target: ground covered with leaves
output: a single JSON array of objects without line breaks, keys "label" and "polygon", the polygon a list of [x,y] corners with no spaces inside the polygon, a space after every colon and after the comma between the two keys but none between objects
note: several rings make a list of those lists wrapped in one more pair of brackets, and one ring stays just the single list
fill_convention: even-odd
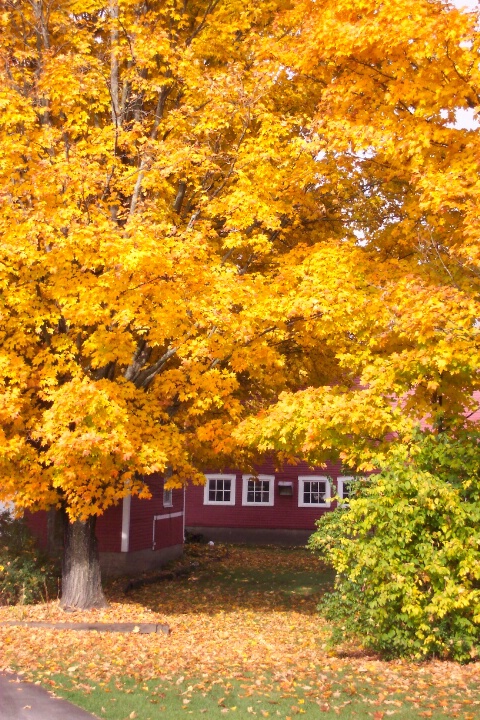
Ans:
[{"label": "ground covered with leaves", "polygon": [[462,665],[437,661],[427,663],[385,662],[361,652],[361,648],[343,647],[334,652],[327,647],[328,629],[315,607],[333,576],[306,550],[192,546],[182,563],[198,562],[189,576],[144,586],[125,595],[125,578],[106,585],[111,604],[107,610],[65,614],[55,601],[39,605],[0,608],[0,621],[99,622],[167,623],[171,629],[171,636],[90,632],[0,625],[0,668],[15,670],[108,720],[154,720],[161,710],[162,717],[173,718],[205,713],[207,717],[291,717],[389,718],[480,718],[480,664]]}]

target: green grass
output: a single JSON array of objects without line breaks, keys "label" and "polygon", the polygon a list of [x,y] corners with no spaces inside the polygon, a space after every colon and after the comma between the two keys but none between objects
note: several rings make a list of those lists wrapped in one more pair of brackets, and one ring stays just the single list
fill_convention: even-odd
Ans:
[{"label": "green grass", "polygon": [[[39,680],[60,696],[105,720],[177,720],[181,718],[269,718],[318,720],[335,718],[341,720],[421,720],[426,717],[435,720],[480,720],[480,689],[467,672],[460,674],[460,666],[439,666],[385,663],[366,657],[360,648],[346,648],[343,658],[331,656],[326,650],[315,656],[314,664],[304,663],[303,631],[314,632],[316,642],[323,643],[327,633],[316,608],[318,599],[333,581],[333,574],[303,550],[227,548],[215,548],[215,556],[207,549],[192,548],[184,562],[199,559],[200,565],[191,576],[141,588],[124,597],[125,578],[109,582],[108,591],[111,598],[164,613],[174,621],[181,617],[181,625],[165,643],[149,644],[144,666],[132,652],[143,652],[141,644],[103,634],[89,652],[73,642],[62,650],[66,661],[37,657],[37,669],[29,678]],[[249,659],[244,665],[227,652],[236,642],[247,656],[258,628],[261,635],[268,626],[274,635],[265,638],[283,648],[272,663],[256,651],[256,667]],[[190,627],[195,626],[199,642],[197,618],[205,625],[204,661],[202,654],[182,677],[182,667],[187,666],[190,656]],[[178,644],[169,662],[158,661],[170,641]],[[208,651],[224,649],[226,657],[233,657],[232,665],[212,655]],[[123,667],[116,667],[117,641],[122,647]],[[276,624],[270,618],[278,611],[287,612]]]},{"label": "green grass", "polygon": [[286,718],[301,717],[307,720],[337,718],[344,720],[359,720],[391,718],[398,720],[427,717],[442,719],[461,717],[480,717],[480,710],[473,714],[471,710],[465,715],[460,707],[444,711],[425,697],[418,705],[406,699],[405,693],[392,691],[386,698],[378,693],[379,688],[366,680],[352,684],[345,676],[325,677],[323,683],[315,687],[299,683],[285,694],[277,683],[263,675],[258,686],[253,677],[238,679],[225,678],[212,684],[205,678],[201,680],[184,678],[170,681],[149,681],[140,685],[130,678],[118,678],[103,687],[73,680],[68,676],[56,675],[53,679],[56,684],[55,693],[105,720],[125,720],[130,717],[140,720],[156,720],[159,716],[168,720],[176,720],[191,716],[218,719],[228,716],[235,718]]},{"label": "green grass", "polygon": [[[315,573],[303,570],[295,572],[289,571],[278,571],[273,573],[271,569],[245,569],[228,570],[220,569],[214,573],[215,584],[229,586],[232,592],[237,592],[243,590],[250,592],[266,592],[274,594],[310,596],[323,591],[333,583],[334,571],[326,570],[321,573]],[[198,580],[199,586],[208,585],[212,582],[212,576],[200,576]]]}]

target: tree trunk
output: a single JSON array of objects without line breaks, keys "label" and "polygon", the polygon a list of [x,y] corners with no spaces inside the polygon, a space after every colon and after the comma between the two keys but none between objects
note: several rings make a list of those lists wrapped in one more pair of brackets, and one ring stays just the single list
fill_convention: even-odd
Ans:
[{"label": "tree trunk", "polygon": [[98,549],[95,531],[96,517],[91,517],[86,521],[66,522],[65,526],[64,547],[62,573],[62,590],[61,607],[65,609],[86,609],[107,607],[107,603],[102,590]]}]

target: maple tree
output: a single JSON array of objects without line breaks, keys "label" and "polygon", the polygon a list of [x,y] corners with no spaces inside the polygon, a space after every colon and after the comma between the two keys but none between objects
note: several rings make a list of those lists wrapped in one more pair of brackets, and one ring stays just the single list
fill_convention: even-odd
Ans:
[{"label": "maple tree", "polygon": [[[1,13],[0,159],[1,189],[0,328],[1,339],[0,464],[2,497],[15,500],[17,508],[63,508],[68,518],[63,584],[63,604],[82,607],[104,603],[94,541],[95,516],[128,494],[149,495],[143,476],[170,468],[172,485],[202,480],[201,467],[221,466],[225,459],[247,466],[258,447],[321,458],[335,447],[344,447],[348,460],[367,463],[368,442],[431,407],[432,394],[442,399],[442,413],[458,414],[477,385],[477,178],[478,142],[475,132],[450,127],[456,108],[477,106],[478,40],[474,18],[439,2],[354,0],[311,2],[216,0],[149,2],[8,0]],[[389,396],[410,391],[402,410],[391,407]],[[274,402],[268,416],[257,413]]]},{"label": "maple tree", "polygon": [[422,420],[445,429],[476,409],[474,394],[479,382],[479,271],[478,212],[480,184],[477,171],[480,146],[475,113],[480,106],[478,12],[465,13],[440,2],[366,2],[297,3],[291,25],[301,24],[302,30],[288,58],[293,72],[306,75],[323,88],[311,125],[312,141],[317,151],[318,181],[326,198],[332,197],[346,228],[344,237],[311,246],[299,263],[284,269],[284,303],[293,315],[301,308],[318,314],[301,338],[302,347],[317,352],[316,362],[325,373],[318,383],[307,382],[300,392],[285,391],[271,409],[241,426],[241,436],[265,451],[281,450],[300,453],[317,462],[336,449],[349,465],[370,470],[384,438],[407,437]]},{"label": "maple tree", "polygon": [[[169,468],[170,485],[203,478],[198,469],[236,455],[230,429],[284,386],[283,353],[270,341],[283,308],[273,318],[262,302],[271,292],[270,272],[298,239],[322,220],[317,192],[306,190],[315,170],[315,155],[299,133],[308,99],[289,81],[285,67],[271,53],[269,31],[282,4],[209,0],[196,3],[80,2],[6,2],[0,19],[2,38],[0,143],[2,193],[1,232],[1,402],[0,463],[2,497],[14,499],[17,509],[61,508],[68,516],[63,577],[63,605],[77,607],[103,604],[94,534],[95,517],[127,494],[149,495],[143,476]],[[249,451],[238,449],[238,456],[248,458]]]}]

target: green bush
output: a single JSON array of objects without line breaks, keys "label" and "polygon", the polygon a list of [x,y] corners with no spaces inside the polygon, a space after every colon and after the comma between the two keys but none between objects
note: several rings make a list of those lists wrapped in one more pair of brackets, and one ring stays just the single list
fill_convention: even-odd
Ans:
[{"label": "green bush", "polygon": [[15,519],[7,512],[2,512],[0,516],[0,605],[27,604],[44,601],[53,597],[57,597],[58,591],[58,574],[54,565],[44,554],[39,551],[27,527],[21,519]]},{"label": "green bush", "polygon": [[337,572],[334,589],[324,597],[320,609],[332,623],[332,642],[337,643],[353,639],[388,658],[399,657],[421,658],[435,656],[463,661],[477,657],[480,635],[480,455],[479,434],[463,431],[455,436],[418,433],[411,442],[395,446],[380,473],[357,483],[347,509],[339,509],[323,517],[309,543],[310,548],[323,554],[324,558]]}]

